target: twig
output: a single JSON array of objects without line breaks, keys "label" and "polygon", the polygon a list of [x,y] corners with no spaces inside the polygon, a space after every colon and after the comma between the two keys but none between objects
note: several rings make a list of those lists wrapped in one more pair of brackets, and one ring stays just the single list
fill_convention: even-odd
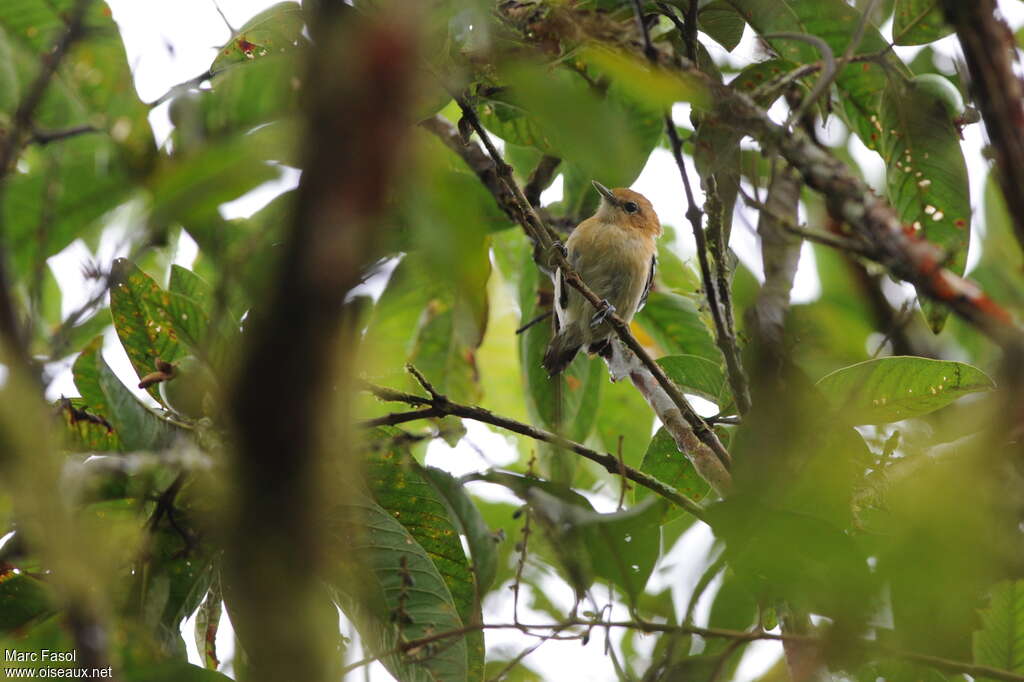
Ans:
[{"label": "twig", "polygon": [[534,317],[534,318],[523,324],[515,330],[515,335],[520,335],[538,323],[548,318],[552,315],[552,311],[549,310]]},{"label": "twig", "polygon": [[878,254],[869,247],[858,240],[844,237],[819,230],[810,229],[797,224],[789,218],[782,215],[764,203],[751,196],[741,187],[740,192],[745,204],[772,218],[778,225],[794,235],[838,250],[850,252],[868,258],[877,258]]},{"label": "twig", "polygon": [[81,125],[65,129],[50,131],[35,130],[32,134],[31,142],[44,146],[50,143],[86,134],[101,132],[99,129],[91,125]]},{"label": "twig", "polygon": [[[383,400],[430,408],[417,412],[424,418],[451,415],[485,423],[568,450],[600,465],[613,475],[623,474],[629,479],[670,501],[699,518],[704,519],[704,509],[694,501],[653,477],[628,466],[622,465],[615,455],[596,451],[551,432],[499,415],[480,407],[456,403],[440,394],[427,398],[363,382],[362,387]],[[377,426],[380,419],[363,422],[361,426]],[[402,415],[418,414],[412,411]]]},{"label": "twig", "polygon": [[779,32],[762,36],[767,40],[776,39],[795,40],[805,42],[814,46],[822,57],[822,70],[818,79],[808,95],[796,109],[792,110],[785,123],[787,128],[800,119],[806,110],[824,94],[834,79],[838,71],[836,60],[830,46],[822,39],[811,34],[787,32]]}]

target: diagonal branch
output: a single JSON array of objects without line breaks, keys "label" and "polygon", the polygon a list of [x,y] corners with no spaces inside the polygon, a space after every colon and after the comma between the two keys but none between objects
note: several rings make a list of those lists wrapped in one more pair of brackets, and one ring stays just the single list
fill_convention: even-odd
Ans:
[{"label": "diagonal branch", "polygon": [[599,452],[554,433],[499,415],[480,407],[452,402],[445,395],[437,394],[428,398],[366,383],[362,387],[384,401],[402,402],[422,409],[390,414],[383,417],[362,422],[359,426],[368,427],[397,424],[419,419],[451,415],[492,425],[533,439],[551,444],[581,456],[600,465],[613,475],[621,475],[648,489],[699,518],[704,519],[704,509],[694,501],[653,477],[624,464],[613,454]]},{"label": "diagonal branch", "polygon": [[[706,234],[702,226],[703,213],[696,203],[682,151],[683,146],[670,113],[664,115],[665,130],[670,142],[671,151],[682,182],[687,203],[686,217],[689,222],[694,237],[703,286],[715,327],[715,340],[726,362],[727,374],[740,414],[746,413],[750,407],[749,389],[739,353],[732,320],[730,293],[728,287],[719,287],[712,273],[708,255],[709,248]],[[658,52],[651,46],[651,41],[640,3],[634,1],[634,10],[642,33],[645,46],[645,55],[653,68],[659,68]],[[693,59],[696,25],[696,2],[691,2],[686,24],[688,51]],[[718,269],[724,268],[724,262],[718,262]],[[724,273],[720,272],[718,280],[724,279]]]}]

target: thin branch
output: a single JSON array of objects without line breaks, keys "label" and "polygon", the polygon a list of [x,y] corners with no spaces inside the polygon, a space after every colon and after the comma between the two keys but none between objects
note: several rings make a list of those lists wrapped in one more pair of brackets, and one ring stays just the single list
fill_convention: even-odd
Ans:
[{"label": "thin branch", "polygon": [[[664,115],[665,129],[670,141],[672,153],[682,181],[687,202],[686,218],[690,223],[696,244],[696,249],[704,288],[715,327],[716,342],[725,358],[728,377],[740,412],[745,413],[750,407],[749,392],[739,353],[733,328],[728,323],[724,308],[731,305],[728,286],[719,291],[713,278],[708,257],[708,247],[705,233],[702,226],[703,213],[697,206],[683,157],[681,141],[670,113]],[[645,45],[651,42],[639,2],[635,1],[634,6],[644,37]],[[687,18],[687,27],[695,30],[697,2],[691,2],[690,12]],[[658,68],[657,53],[653,51],[646,54],[653,68]]]},{"label": "thin branch", "polygon": [[785,126],[788,127],[801,118],[805,111],[825,93],[838,73],[838,66],[833,52],[828,44],[820,37],[803,33],[784,32],[764,35],[764,39],[780,39],[801,41],[812,45],[817,49],[822,58],[822,70],[818,79],[808,95],[799,106],[794,109],[787,118]]},{"label": "thin branch", "polygon": [[32,133],[31,140],[34,143],[43,146],[55,142],[87,134],[101,132],[98,128],[87,124],[60,130],[47,131],[41,130],[36,130]]},{"label": "thin branch", "polygon": [[[452,415],[492,425],[533,439],[551,444],[579,455],[602,466],[605,470],[614,475],[620,474],[666,499],[699,518],[704,519],[704,509],[694,501],[653,477],[625,465],[613,454],[599,452],[554,433],[494,413],[481,407],[456,403],[441,394],[428,398],[371,384],[363,383],[363,388],[383,400],[427,408],[419,411],[399,413],[403,421],[411,421],[407,417],[416,414],[416,418],[422,418]],[[363,423],[362,426],[376,426],[382,420],[387,420],[391,415]]]}]

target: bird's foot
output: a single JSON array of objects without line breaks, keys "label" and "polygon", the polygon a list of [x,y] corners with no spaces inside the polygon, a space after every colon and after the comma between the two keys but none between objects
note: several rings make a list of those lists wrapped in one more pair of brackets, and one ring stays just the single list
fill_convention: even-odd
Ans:
[{"label": "bird's foot", "polygon": [[609,315],[616,312],[616,308],[606,299],[602,299],[601,303],[591,321],[590,325],[592,328],[597,327],[605,321]]},{"label": "bird's foot", "polygon": [[565,245],[560,241],[556,240],[552,242],[551,249],[557,251],[561,254],[563,258],[568,258],[568,251]]}]

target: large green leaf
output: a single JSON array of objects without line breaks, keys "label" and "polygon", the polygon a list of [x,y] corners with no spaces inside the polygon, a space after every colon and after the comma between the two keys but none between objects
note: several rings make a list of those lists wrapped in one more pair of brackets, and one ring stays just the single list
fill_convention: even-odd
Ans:
[{"label": "large green leaf", "polygon": [[371,653],[382,655],[382,663],[397,679],[414,682],[461,681],[468,679],[466,641],[460,636],[439,641],[436,647],[400,655],[391,653],[399,642],[457,630],[463,627],[450,591],[428,554],[399,521],[374,502],[353,496],[339,511],[332,533],[338,546],[343,549],[348,560],[339,570],[332,584],[342,608],[355,623],[365,644]]},{"label": "large green leaf", "polygon": [[896,0],[893,28],[893,40],[896,45],[919,45],[932,42],[953,32],[953,27],[947,24],[945,20],[940,0]]},{"label": "large green leaf", "polygon": [[656,110],[645,107],[617,86],[611,88],[603,98],[593,92],[583,78],[567,69],[561,68],[548,69],[521,63],[505,70],[502,74],[506,88],[490,96],[478,107],[482,123],[500,137],[515,144],[533,147],[579,166],[588,177],[600,180],[610,186],[628,186],[636,179],[661,135],[662,121]]},{"label": "large green leaf", "polygon": [[706,358],[694,355],[674,355],[662,357],[657,361],[673,381],[690,393],[694,393],[713,402],[723,411],[732,401],[728,383],[721,365]]},{"label": "large green leaf", "polygon": [[965,363],[903,356],[874,359],[840,369],[817,381],[817,387],[844,421],[850,424],[881,424],[921,416],[942,408],[966,394],[994,389],[994,382],[979,369]]},{"label": "large green leaf", "polygon": [[[482,621],[475,576],[462,548],[457,520],[451,516],[449,504],[405,447],[396,445],[396,430],[382,428],[371,434],[370,450],[366,464],[367,481],[376,502],[402,525],[427,554],[444,581],[452,598],[461,622],[467,624]],[[469,675],[475,679],[480,677],[483,665],[484,652],[482,635],[478,631],[466,637]]]},{"label": "large green leaf", "polygon": [[975,664],[991,666],[1014,673],[1024,673],[1024,580],[1000,582],[992,588],[988,607],[980,612],[981,628],[973,634],[973,655]]},{"label": "large green leaf", "polygon": [[476,586],[479,600],[489,590],[493,583],[497,572],[497,554],[496,547],[497,539],[485,522],[480,512],[460,482],[448,473],[435,467],[423,467],[423,474],[443,497],[451,512],[450,518],[457,523],[466,539],[472,561],[472,569],[476,577]]},{"label": "large green leaf", "polygon": [[698,28],[730,52],[738,45],[744,32],[745,24],[742,16],[725,0],[716,0],[701,7],[698,14]]},{"label": "large green leaf", "polygon": [[[688,457],[679,450],[672,436],[661,426],[649,443],[640,468],[645,473],[674,488],[691,499],[698,502],[705,498],[711,490],[709,484],[697,472]],[[646,488],[638,487],[636,494],[638,501],[655,495]],[[666,521],[682,515],[684,511],[676,507],[670,507],[665,519]]]},{"label": "large green leaf", "polygon": [[[946,253],[945,267],[957,274],[964,272],[970,236],[971,211],[967,170],[958,135],[950,113],[940,98],[914,81],[908,83],[894,80],[886,90],[879,116],[875,121],[881,140],[880,150],[887,167],[887,195],[903,221],[929,241],[942,247]],[[930,302],[923,308],[935,333],[940,332],[949,313],[948,308]]]},{"label": "large green leaf", "polygon": [[637,314],[636,319],[639,324],[655,341],[665,353],[672,355],[696,355],[716,363],[721,361],[721,355],[713,339],[709,330],[695,304],[689,298],[675,294],[652,292],[643,310]]}]

